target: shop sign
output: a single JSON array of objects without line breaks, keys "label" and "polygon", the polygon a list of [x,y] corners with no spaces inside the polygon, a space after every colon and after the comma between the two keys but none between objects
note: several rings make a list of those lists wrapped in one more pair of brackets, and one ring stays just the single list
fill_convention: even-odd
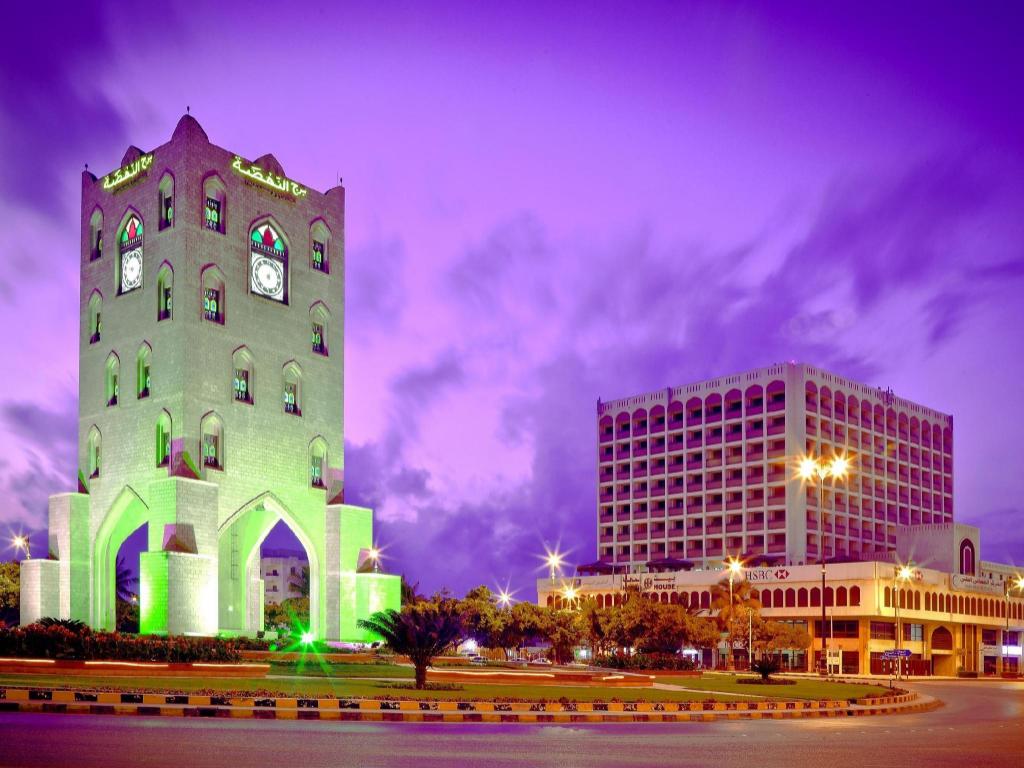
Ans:
[{"label": "shop sign", "polygon": [[775,568],[753,568],[745,570],[745,576],[748,582],[753,582],[787,581],[790,577],[790,572],[787,568],[781,567]]},{"label": "shop sign", "polygon": [[951,581],[953,589],[978,592],[1002,596],[1004,592],[1002,583],[994,580],[974,575],[970,575],[954,574]]}]

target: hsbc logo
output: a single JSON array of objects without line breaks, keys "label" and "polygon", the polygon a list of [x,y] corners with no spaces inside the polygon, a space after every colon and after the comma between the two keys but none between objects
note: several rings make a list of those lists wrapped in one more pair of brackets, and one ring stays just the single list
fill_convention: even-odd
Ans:
[{"label": "hsbc logo", "polygon": [[789,571],[783,568],[779,568],[774,571],[774,575],[776,579],[780,580],[784,580],[788,579],[789,575]]}]

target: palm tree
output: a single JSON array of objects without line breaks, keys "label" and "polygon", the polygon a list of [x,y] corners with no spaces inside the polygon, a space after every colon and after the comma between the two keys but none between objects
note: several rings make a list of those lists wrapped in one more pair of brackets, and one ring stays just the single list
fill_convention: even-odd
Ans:
[{"label": "palm tree", "polygon": [[[711,611],[717,611],[718,622],[723,627],[727,626],[735,619],[746,619],[749,611],[760,612],[761,604],[758,598],[753,596],[750,583],[746,579],[734,581],[731,590],[728,579],[724,579],[712,588]],[[730,604],[730,591],[732,599]]]},{"label": "palm tree", "polygon": [[116,599],[126,602],[131,602],[136,595],[133,588],[138,585],[138,578],[133,575],[127,564],[122,556],[118,556],[116,564],[115,579]]},{"label": "palm tree", "polygon": [[427,669],[434,657],[440,654],[460,638],[462,631],[461,616],[454,601],[445,601],[438,603],[423,603],[405,606],[401,612],[391,609],[377,612],[367,619],[359,619],[357,623],[362,628],[377,634],[395,653],[408,655],[415,668],[415,687],[422,690],[425,686]]}]

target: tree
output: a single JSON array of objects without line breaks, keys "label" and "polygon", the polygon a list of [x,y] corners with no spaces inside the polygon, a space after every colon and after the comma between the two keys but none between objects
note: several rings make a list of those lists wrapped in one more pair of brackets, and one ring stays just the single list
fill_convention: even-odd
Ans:
[{"label": "tree", "polygon": [[656,618],[656,610],[652,601],[636,589],[627,591],[621,605],[615,607],[611,612],[607,627],[607,636],[619,649],[630,649],[635,647],[643,636],[648,633]]},{"label": "tree", "polygon": [[545,631],[545,635],[551,644],[551,648],[555,663],[564,664],[573,660],[575,648],[581,644],[584,636],[584,630],[580,615],[576,610],[548,610]]},{"label": "tree", "polygon": [[609,634],[612,618],[612,612],[610,608],[601,608],[592,600],[587,600],[582,607],[580,615],[584,638],[591,648],[592,655],[596,657],[606,655],[613,644]]},{"label": "tree", "polygon": [[18,621],[20,606],[20,564],[16,562],[1,562],[0,567],[0,623],[9,624],[14,624]]},{"label": "tree", "polygon": [[123,556],[118,556],[116,561],[115,580],[115,594],[117,599],[126,602],[131,602],[133,597],[136,597],[135,589],[139,581],[128,566]]},{"label": "tree", "polygon": [[418,594],[419,582],[412,584],[409,583],[404,574],[400,576],[401,602],[402,606],[413,604],[424,599],[423,596]]},{"label": "tree", "polygon": [[264,625],[267,630],[272,630],[282,634],[288,635],[300,632],[309,627],[310,621],[309,597],[287,598],[280,603],[272,603],[264,605]]},{"label": "tree", "polygon": [[358,619],[360,627],[376,634],[396,653],[408,655],[415,668],[415,685],[418,690],[425,687],[427,669],[434,657],[442,653],[458,640],[463,630],[458,605],[453,601],[448,600],[438,603],[422,603],[404,607],[401,612],[390,609],[378,612],[366,619]]},{"label": "tree", "polygon": [[458,601],[458,608],[462,616],[463,629],[467,637],[472,638],[478,645],[488,648],[492,648],[497,646],[496,636],[500,628],[499,621],[499,613],[496,607],[492,593],[486,586],[480,586],[470,590],[462,600]]},{"label": "tree", "polygon": [[811,646],[811,638],[807,630],[782,622],[769,620],[762,622],[759,629],[755,629],[754,640],[754,648],[762,654],[773,654],[787,650],[805,650]]},{"label": "tree", "polygon": [[724,579],[712,588],[712,596],[711,609],[717,612],[717,617],[720,625],[723,629],[729,627],[732,622],[739,619],[747,620],[749,608],[759,613],[761,606],[759,599],[753,596],[751,584],[745,579],[735,580],[730,590],[729,579]]}]

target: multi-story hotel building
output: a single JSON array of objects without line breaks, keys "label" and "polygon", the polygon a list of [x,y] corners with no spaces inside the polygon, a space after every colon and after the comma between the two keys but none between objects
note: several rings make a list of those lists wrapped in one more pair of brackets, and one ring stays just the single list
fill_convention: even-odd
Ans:
[{"label": "multi-story hotel building", "polygon": [[[571,579],[538,579],[538,603],[555,606],[585,598],[602,607],[619,604],[633,588],[660,602],[682,604],[710,614],[713,592],[725,577],[724,562],[729,556],[743,561],[736,578],[748,580],[764,616],[806,628],[813,644],[789,655],[797,668],[818,668],[822,638],[844,673],[888,672],[883,654],[897,646],[911,654],[905,669],[915,674],[1019,672],[1024,630],[1024,591],[1016,568],[980,560],[980,530],[953,522],[953,417],[865,385],[801,364],[789,363],[598,404],[598,561],[578,568]],[[800,460],[809,457],[828,462],[839,456],[850,460],[848,474],[819,486],[797,473]],[[730,652],[725,639],[706,662],[719,661]],[[822,591],[819,541],[824,541],[825,587]]]},{"label": "multi-story hotel building", "polygon": [[953,417],[872,387],[802,364],[788,363],[597,404],[597,513],[598,565],[640,571],[651,565],[715,566],[730,555],[796,565],[819,561],[819,488],[798,478],[795,464],[801,456],[850,458],[850,470],[846,479],[825,482],[822,516],[826,560],[866,560],[884,557],[896,547],[896,526],[943,523],[953,520]]}]

